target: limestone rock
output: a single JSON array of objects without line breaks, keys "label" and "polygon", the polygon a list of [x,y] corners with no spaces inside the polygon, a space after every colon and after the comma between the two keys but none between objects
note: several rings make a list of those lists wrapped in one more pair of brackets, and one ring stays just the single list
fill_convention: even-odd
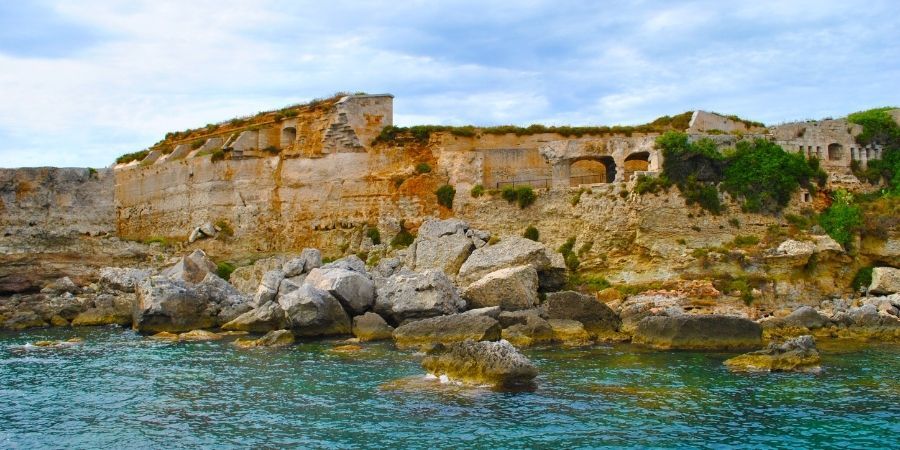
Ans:
[{"label": "limestone rock", "polygon": [[501,337],[517,347],[526,347],[536,345],[547,344],[553,342],[555,338],[554,330],[548,322],[536,314],[526,315],[523,323],[514,324],[502,330]]},{"label": "limestone rock", "polygon": [[368,312],[364,314],[354,317],[352,327],[353,335],[362,342],[391,339],[394,328],[389,325],[382,317],[372,312]]},{"label": "limestone rock", "polygon": [[459,278],[462,283],[467,284],[474,282],[491,272],[505,268],[525,265],[529,265],[539,272],[551,267],[551,262],[547,250],[543,244],[525,238],[514,236],[506,236],[499,243],[479,248],[472,253],[459,270]]},{"label": "limestone rock", "polygon": [[290,324],[284,310],[276,302],[269,302],[261,306],[246,312],[237,317],[231,321],[222,325],[222,329],[228,331],[245,331],[255,333],[264,333],[275,330],[286,328]]},{"label": "limestone rock", "polygon": [[454,314],[410,322],[395,329],[393,335],[395,343],[398,348],[413,348],[440,343],[444,344],[463,341],[469,339],[478,341],[485,340],[494,341],[500,338],[501,330],[499,322],[489,317],[481,316],[469,316],[462,314]]},{"label": "limestone rock", "polygon": [[322,266],[322,257],[321,253],[318,249],[310,248],[306,248],[301,251],[300,256],[289,260],[283,264],[282,269],[286,277],[294,277],[311,271],[311,270]]},{"label": "limestone rock", "polygon": [[339,259],[327,264],[322,265],[320,269],[343,269],[353,271],[362,274],[367,274],[365,262],[355,255],[351,255]]},{"label": "limestone rock", "polygon": [[872,270],[872,280],[869,289],[869,294],[882,295],[886,295],[900,292],[900,269],[888,267],[877,267]]},{"label": "limestone rock", "polygon": [[499,314],[498,318],[503,328],[507,328],[517,324],[525,324],[530,316],[536,316],[540,318],[544,318],[545,311],[541,308],[533,308],[533,309],[513,311],[503,311]]},{"label": "limestone rock", "polygon": [[203,250],[198,249],[191,253],[181,258],[178,263],[162,272],[161,275],[167,278],[175,280],[179,280],[195,284],[200,282],[205,278],[207,274],[216,272],[216,264],[211,261]]},{"label": "limestone rock", "polygon": [[203,341],[218,340],[223,337],[211,331],[203,330],[193,330],[188,332],[179,334],[178,340],[183,341]]},{"label": "limestone rock", "polygon": [[659,315],[679,315],[684,313],[683,309],[681,305],[683,298],[663,295],[642,295],[629,296],[619,307],[618,312],[621,321],[620,331],[627,333],[633,333],[638,323],[645,317]]},{"label": "limestone rock", "polygon": [[179,334],[163,331],[150,336],[150,339],[161,341],[179,341]]},{"label": "limestone rock", "polygon": [[66,293],[76,294],[80,293],[80,289],[78,287],[69,277],[63,277],[53,281],[53,282],[47,284],[41,291],[41,293],[52,295],[60,295]]},{"label": "limestone rock", "polygon": [[501,310],[499,306],[494,306],[490,307],[485,307],[467,310],[459,314],[471,316],[483,316],[492,318],[498,321]]},{"label": "limestone rock", "polygon": [[809,306],[803,306],[794,311],[790,314],[782,319],[782,321],[786,326],[807,328],[811,330],[821,328],[829,324],[829,320],[821,315],[813,308]]},{"label": "limestone rock", "polygon": [[120,292],[115,294],[101,293],[93,298],[92,305],[72,318],[71,323],[72,326],[91,326],[114,325],[127,326],[131,325],[133,318],[133,306],[136,300],[136,295]]},{"label": "limestone rock", "polygon": [[814,243],[789,239],[781,243],[776,250],[776,254],[787,256],[809,256],[816,252],[816,246]]},{"label": "limestone rock", "polygon": [[282,268],[284,264],[289,259],[284,256],[274,256],[255,261],[252,265],[240,267],[234,270],[228,280],[240,293],[253,295],[257,290],[265,274],[269,271]]},{"label": "limestone rock", "polygon": [[445,236],[456,235],[460,235],[465,236],[470,224],[460,219],[452,218],[442,220],[431,218],[423,222],[418,229],[418,237],[430,239],[437,239]]},{"label": "limestone rock", "polygon": [[150,276],[150,270],[132,268],[105,267],[100,269],[99,275],[99,282],[100,286],[111,290],[133,293],[138,285],[142,281]]},{"label": "limestone rock", "polygon": [[340,301],[347,311],[355,315],[362,314],[372,306],[375,300],[375,287],[373,282],[365,273],[343,268],[323,268],[313,269],[307,276],[306,283],[317,288],[328,292]]},{"label": "limestone rock", "polygon": [[340,302],[329,293],[304,283],[299,289],[280,297],[277,304],[284,311],[288,324],[285,328],[291,329],[296,336],[326,336],[347,334],[351,333],[350,319],[342,307]]},{"label": "limestone rock", "polygon": [[583,324],[586,331],[594,338],[610,337],[616,333],[620,327],[621,321],[612,309],[602,302],[591,296],[572,291],[565,291],[548,294],[545,305],[546,314],[549,319],[561,319],[576,320]]},{"label": "limestone rock", "polygon": [[803,335],[780,344],[773,343],[766,349],[744,354],[727,360],[723,363],[731,370],[736,371],[818,371],[821,359],[812,336],[808,335]]},{"label": "limestone rock", "polygon": [[762,329],[760,325],[747,319],[720,315],[680,315],[678,316],[654,316],[646,317],[639,322],[634,332],[633,342],[659,349],[718,350],[735,350],[759,348],[762,344]]},{"label": "limestone rock", "polygon": [[412,270],[439,269],[450,275],[454,275],[459,272],[460,268],[475,248],[472,240],[461,233],[433,238],[424,237],[420,235],[410,247],[409,266]]},{"label": "limestone rock", "polygon": [[498,306],[504,310],[518,310],[531,308],[539,304],[538,291],[538,273],[530,264],[502,269],[489,273],[477,281],[471,284],[464,290],[462,297],[469,302],[469,306],[477,308],[491,306]]},{"label": "limestone rock", "polygon": [[216,315],[218,310],[193,287],[182,281],[159,276],[147,278],[137,287],[137,299],[134,306],[132,317],[132,325],[137,331],[155,333],[163,331],[178,332],[213,327],[217,325]]},{"label": "limestone rock", "polygon": [[275,269],[269,271],[264,274],[251,302],[251,306],[256,307],[275,300],[278,293],[281,282],[285,277],[285,273],[279,269]]},{"label": "limestone rock", "polygon": [[263,336],[257,339],[239,338],[232,344],[240,348],[245,348],[268,347],[272,348],[281,347],[292,345],[295,341],[294,335],[288,330],[274,330],[267,333]]},{"label": "limestone rock", "polygon": [[403,269],[386,280],[384,284],[379,286],[374,311],[393,324],[401,324],[406,321],[426,318],[460,312],[465,306],[465,302],[460,297],[456,288],[446,275],[439,270],[427,270],[421,273],[413,272],[407,269]]},{"label": "limestone rock", "polygon": [[565,319],[549,319],[547,322],[551,328],[553,333],[553,340],[567,346],[582,346],[592,344],[591,336],[580,321]]},{"label": "limestone rock", "polygon": [[497,387],[512,388],[531,386],[538,370],[529,359],[520,353],[507,341],[489,342],[466,340],[466,341],[437,346],[428,352],[422,363],[423,368],[436,377],[444,376],[457,381],[475,384],[489,384]]},{"label": "limestone rock", "polygon": [[222,324],[228,322],[247,311],[251,309],[251,298],[241,293],[225,280],[212,273],[208,273],[202,281],[194,286],[197,292],[209,302],[215,305],[216,311],[217,323]]}]

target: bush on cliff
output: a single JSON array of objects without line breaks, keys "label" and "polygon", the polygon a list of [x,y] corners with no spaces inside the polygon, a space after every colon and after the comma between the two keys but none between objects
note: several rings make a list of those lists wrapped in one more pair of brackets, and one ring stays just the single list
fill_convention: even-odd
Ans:
[{"label": "bush on cliff", "polygon": [[819,224],[833,239],[847,248],[852,240],[853,236],[859,229],[862,224],[862,216],[860,208],[852,204],[853,200],[852,194],[842,190],[838,190],[833,196],[833,204],[821,214],[818,219]]},{"label": "bush on cliff", "polygon": [[538,241],[539,239],[539,232],[534,226],[530,225],[529,225],[524,232],[523,235],[524,238],[529,239],[533,241]]},{"label": "bush on cliff", "polygon": [[513,186],[505,186],[501,192],[501,197],[505,200],[510,203],[516,202],[522,210],[534,203],[536,199],[536,195],[532,187],[528,186],[521,186],[517,187]]},{"label": "bush on cliff", "polygon": [[437,202],[448,209],[452,209],[454,199],[456,191],[452,186],[446,184],[439,187],[435,192],[437,198]]},{"label": "bush on cliff", "polygon": [[485,191],[484,187],[480,184],[473,186],[470,192],[470,194],[473,198],[477,198],[482,196],[483,194],[484,196]]},{"label": "bush on cliff", "polygon": [[380,231],[375,227],[368,227],[366,230],[366,236],[371,240],[374,245],[378,245],[382,243],[381,242]]},{"label": "bush on cliff", "polygon": [[231,263],[227,262],[221,262],[217,264],[216,273],[219,277],[225,280],[229,280],[231,275],[237,268]]},{"label": "bush on cliff", "polygon": [[863,131],[856,138],[857,142],[862,145],[878,144],[883,146],[882,158],[878,160],[869,160],[867,169],[855,171],[870,182],[875,183],[883,179],[887,185],[887,189],[884,194],[894,196],[900,195],[900,128],[889,112],[893,107],[884,107],[853,113],[848,116],[848,121],[852,123],[862,125]]},{"label": "bush on cliff", "polygon": [[118,157],[116,160],[116,164],[125,164],[135,160],[139,161],[145,159],[149,153],[149,150],[142,150],[136,152],[128,153]]},{"label": "bush on cliff", "polygon": [[574,250],[574,246],[577,238],[573,236],[568,239],[558,248],[558,252],[562,254],[566,267],[572,271],[576,271],[580,265],[580,261],[578,255]]}]

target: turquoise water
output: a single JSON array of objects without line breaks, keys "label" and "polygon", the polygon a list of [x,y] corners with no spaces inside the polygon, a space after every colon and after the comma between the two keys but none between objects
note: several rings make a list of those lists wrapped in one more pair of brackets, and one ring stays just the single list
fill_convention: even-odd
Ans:
[{"label": "turquoise water", "polygon": [[[825,349],[822,374],[737,375],[725,371],[720,363],[730,355],[686,352],[647,352],[631,346],[604,346],[575,350],[546,349],[526,352],[540,368],[537,391],[514,393],[444,385],[426,380],[414,354],[394,351],[389,344],[367,345],[354,355],[331,352],[336,341],[307,343],[280,350],[237,350],[222,342],[168,344],[156,342],[117,328],[90,329],[52,329],[0,335],[0,448],[267,448],[593,448],[597,447],[834,448],[897,448],[900,427],[900,346],[890,345],[850,349]],[[66,349],[26,349],[21,345],[43,339],[63,339],[78,335],[86,342]]]}]

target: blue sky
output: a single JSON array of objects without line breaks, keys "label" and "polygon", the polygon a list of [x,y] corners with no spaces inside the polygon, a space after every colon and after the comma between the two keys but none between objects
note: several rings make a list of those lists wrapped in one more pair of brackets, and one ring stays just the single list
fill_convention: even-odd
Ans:
[{"label": "blue sky", "polygon": [[769,123],[842,115],[871,107],[900,104],[900,14],[896,1],[636,1],[632,2],[588,1],[329,2],[200,0],[40,1],[0,3],[0,166],[107,166],[120,154],[146,148],[167,133],[345,91],[395,94],[395,124],[433,124],[633,124],[693,109],[718,110]]}]

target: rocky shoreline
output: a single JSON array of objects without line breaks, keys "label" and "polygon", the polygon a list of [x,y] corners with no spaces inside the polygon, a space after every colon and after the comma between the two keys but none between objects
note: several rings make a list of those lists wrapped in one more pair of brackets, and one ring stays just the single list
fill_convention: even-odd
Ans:
[{"label": "rocky shoreline", "polygon": [[[561,255],[540,243],[516,236],[503,236],[498,240],[458,219],[425,221],[411,247],[370,267],[355,255],[326,263],[317,249],[305,249],[298,255],[266,258],[234,271],[229,282],[216,275],[216,266],[201,249],[184,256],[163,270],[106,267],[100,270],[98,281],[80,286],[65,277],[48,284],[39,294],[19,294],[0,300],[0,329],[13,330],[50,326],[121,325],[154,337],[173,341],[219,339],[224,335],[257,334],[263,337],[240,337],[234,344],[244,348],[289,345],[296,339],[344,336],[355,342],[392,340],[397,348],[428,351],[424,364],[432,374],[496,384],[526,384],[532,369],[515,348],[539,345],[579,346],[605,342],[630,342],[656,349],[750,351],[762,349],[766,341],[775,346],[746,358],[770,360],[770,367],[780,371],[789,366],[771,362],[776,356],[809,346],[807,341],[818,338],[900,341],[900,297],[895,269],[885,269],[874,277],[872,291],[882,295],[850,299],[828,299],[818,307],[803,306],[778,317],[773,315],[752,320],[747,313],[714,307],[701,310],[683,296],[652,292],[612,298],[564,290],[567,271]],[[805,335],[800,345],[779,342]]]}]

